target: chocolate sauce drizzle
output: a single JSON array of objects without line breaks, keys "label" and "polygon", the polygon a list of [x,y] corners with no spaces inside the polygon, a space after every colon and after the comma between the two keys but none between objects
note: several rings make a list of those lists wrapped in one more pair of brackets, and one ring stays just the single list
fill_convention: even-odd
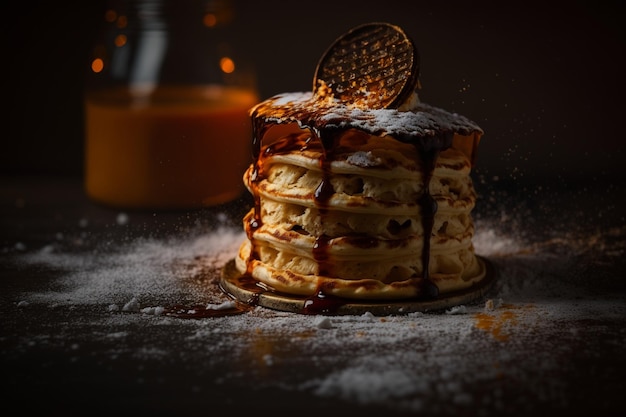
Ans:
[{"label": "chocolate sauce drizzle", "polygon": [[430,193],[429,189],[435,166],[440,150],[436,148],[430,148],[426,149],[422,146],[416,146],[418,153],[421,158],[424,182],[424,191],[417,201],[420,210],[423,229],[423,239],[422,260],[424,284],[422,288],[426,297],[435,298],[439,295],[439,288],[430,280],[430,241],[434,224],[434,220],[438,207],[437,203]]},{"label": "chocolate sauce drizzle", "polygon": [[[304,106],[289,109],[287,114],[283,114],[279,117],[269,115],[268,107],[258,106],[251,113],[253,125],[253,153],[254,163],[249,185],[254,197],[254,211],[246,230],[252,246],[248,263],[247,274],[251,274],[252,261],[259,259],[253,234],[262,224],[259,193],[257,191],[258,184],[265,178],[264,167],[265,158],[277,154],[302,150],[315,146],[321,146],[322,156],[319,162],[322,173],[322,179],[314,194],[315,203],[323,222],[328,209],[329,202],[335,192],[330,179],[330,168],[340,138],[347,130],[356,128],[347,117],[341,120],[336,116],[330,118],[326,113],[314,111],[315,106],[308,108]],[[437,207],[437,202],[430,193],[429,188],[439,153],[452,145],[454,129],[440,129],[435,133],[431,129],[426,136],[421,132],[396,132],[395,138],[403,142],[414,144],[420,159],[424,181],[424,191],[416,202],[420,210],[423,229],[423,246],[421,257],[423,268],[422,280],[417,280],[418,292],[425,298],[436,298],[440,291],[430,278],[430,244]],[[336,297],[330,296],[320,288],[316,294],[306,299],[303,313],[327,313],[335,311],[341,304]],[[313,249],[313,255],[318,265],[320,275],[332,276],[333,265],[329,261],[328,250],[331,243],[330,236],[322,235],[316,239]],[[267,146],[262,145],[263,139],[268,129],[277,124],[296,122],[305,133],[300,135],[293,134]],[[363,246],[372,241],[362,237],[354,237],[354,242],[361,242]],[[382,130],[360,129],[370,134],[386,134]],[[286,111],[288,105],[279,110]]]}]

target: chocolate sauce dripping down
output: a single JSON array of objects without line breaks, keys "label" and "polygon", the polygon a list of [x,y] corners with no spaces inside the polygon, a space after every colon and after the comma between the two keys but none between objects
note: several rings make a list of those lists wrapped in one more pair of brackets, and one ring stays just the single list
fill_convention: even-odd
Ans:
[{"label": "chocolate sauce dripping down", "polygon": [[343,306],[347,304],[347,300],[346,299],[326,294],[320,289],[316,294],[305,299],[303,304],[302,311],[303,314],[315,315],[330,314],[334,314]]},{"label": "chocolate sauce dripping down", "polygon": [[252,275],[252,260],[259,260],[259,255],[254,236],[255,231],[262,227],[260,196],[258,189],[258,184],[265,178],[264,165],[266,158],[278,154],[283,154],[295,151],[302,151],[308,148],[315,147],[315,146],[308,133],[293,133],[284,138],[279,139],[272,143],[264,147],[263,139],[269,129],[277,123],[269,121],[252,113],[252,125],[253,129],[252,146],[253,168],[248,185],[252,192],[254,200],[254,209],[252,215],[245,226],[246,233],[251,245],[250,254],[247,261],[247,268],[246,275]]},{"label": "chocolate sauce dripping down", "polygon": [[422,195],[418,198],[417,202],[420,208],[423,231],[422,266],[424,285],[423,289],[426,297],[433,298],[437,297],[439,293],[438,287],[430,280],[430,241],[434,224],[434,220],[438,207],[437,203],[430,193],[429,189],[439,152],[437,148],[424,149],[423,146],[416,145],[417,151],[421,158],[424,189]]},{"label": "chocolate sauce dripping down", "polygon": [[316,206],[322,211],[327,210],[328,202],[335,192],[330,180],[331,164],[334,158],[334,154],[335,150],[338,145],[339,139],[344,130],[337,129],[313,129],[313,132],[320,142],[322,146],[322,156],[319,162],[322,173],[322,179],[314,194]]},{"label": "chocolate sauce dripping down", "polygon": [[[334,154],[335,150],[338,145],[342,130],[334,129],[325,129],[321,130],[313,129],[312,132],[318,139],[322,146],[322,156],[319,162],[322,173],[321,181],[314,194],[314,200],[319,212],[321,225],[327,221],[325,218],[328,211],[328,204],[335,192],[330,176],[331,172],[331,164],[334,158]],[[324,234],[318,236],[314,244],[313,251],[313,256],[318,266],[318,275],[327,276],[331,275],[332,271],[332,263],[329,261],[328,250],[331,238]]]},{"label": "chocolate sauce dripping down", "polygon": [[[424,182],[424,193],[418,198],[417,203],[420,208],[424,235],[423,247],[421,255],[423,270],[422,291],[426,298],[434,298],[438,296],[439,290],[430,277],[430,243],[437,207],[437,203],[430,193],[429,188],[439,152],[451,146],[454,132],[450,131],[436,136],[420,136],[411,132],[396,135],[396,139],[402,142],[413,144],[421,158]],[[351,127],[337,127],[337,120],[332,120],[333,124],[328,126],[330,119],[323,121],[305,109],[290,114],[285,118],[293,122],[297,122],[301,129],[308,130],[314,138],[319,140],[322,146],[323,156],[320,161],[322,172],[322,179],[314,195],[315,201],[322,217],[321,222],[328,209],[328,202],[334,193],[330,178],[330,165],[333,159],[333,153],[342,134]],[[281,150],[268,148],[261,154],[263,136],[271,125],[281,123],[253,113],[253,155],[255,160],[251,183],[252,190],[263,178],[263,158],[274,152],[292,150],[297,146],[286,146]],[[328,259],[328,250],[330,238],[323,235],[317,238],[313,251],[313,255],[318,265],[320,275],[329,275],[332,266]],[[251,260],[258,256],[254,247],[253,232],[261,226],[259,195],[254,191],[255,209],[248,229],[248,236],[252,243]],[[334,299],[324,298],[321,290],[308,303],[310,311],[318,311],[318,306],[331,303],[337,304]],[[367,132],[371,134],[381,134],[384,132]],[[323,310],[328,310],[327,305]]]},{"label": "chocolate sauce dripping down", "polygon": [[257,188],[263,176],[262,167],[263,162],[261,155],[262,138],[269,127],[264,123],[262,119],[256,119],[253,114],[252,119],[252,146],[253,168],[248,185],[251,189],[254,202],[254,207],[251,218],[248,219],[248,223],[244,226],[247,237],[251,245],[250,252],[246,264],[246,275],[252,276],[252,261],[259,258],[258,250],[253,237],[255,231],[259,229],[262,225],[260,201],[260,197]]}]

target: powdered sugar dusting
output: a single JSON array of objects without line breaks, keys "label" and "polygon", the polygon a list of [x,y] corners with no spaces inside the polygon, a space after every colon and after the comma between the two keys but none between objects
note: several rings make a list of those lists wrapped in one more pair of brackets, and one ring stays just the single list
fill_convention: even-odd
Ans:
[{"label": "powdered sugar dusting", "polygon": [[[56,336],[38,335],[20,345],[27,352],[33,344],[54,346],[74,352],[94,337],[116,344],[116,349],[90,353],[106,357],[128,356],[139,365],[176,357],[182,370],[211,376],[219,385],[253,384],[256,388],[304,394],[321,399],[332,399],[357,406],[376,406],[395,411],[439,415],[468,412],[505,413],[529,407],[534,401],[554,409],[571,404],[571,388],[566,378],[549,378],[545,376],[572,373],[581,362],[564,358],[591,358],[595,341],[581,345],[600,325],[599,319],[626,316],[626,302],[621,298],[591,290],[577,271],[598,240],[590,241],[583,235],[560,240],[549,239],[529,243],[518,234],[505,231],[499,222],[489,218],[476,221],[475,250],[494,264],[499,275],[494,288],[482,301],[437,312],[378,317],[368,313],[356,316],[308,316],[257,307],[239,315],[189,320],[162,315],[165,308],[174,303],[186,302],[217,310],[231,306],[233,301],[216,286],[220,268],[233,256],[244,237],[239,227],[223,227],[210,232],[172,238],[139,238],[82,253],[52,249],[26,251],[17,257],[19,265],[57,271],[58,278],[45,290],[26,292],[15,303],[16,308],[74,312],[72,329],[54,326],[48,330]],[[624,243],[614,244],[608,260],[624,255]],[[76,336],[76,327],[101,328],[98,337],[89,332]],[[127,343],[140,328],[154,336]],[[613,335],[616,348],[626,343],[626,331]],[[311,372],[293,371],[309,365]],[[236,363],[235,368],[224,367],[221,363]],[[74,344],[64,345],[65,338],[73,340]],[[195,354],[179,355],[181,349]]]},{"label": "powdered sugar dusting", "polygon": [[360,167],[374,167],[382,165],[383,162],[381,158],[376,157],[372,152],[358,151],[350,154],[345,160],[350,164]]},{"label": "powdered sugar dusting", "polygon": [[23,260],[30,264],[56,267],[66,272],[60,287],[41,293],[29,294],[29,299],[33,302],[45,302],[57,304],[96,304],[116,302],[124,304],[123,311],[139,311],[139,305],[128,304],[134,298],[134,303],[138,304],[137,298],[176,299],[197,299],[205,295],[180,278],[197,276],[203,269],[212,268],[213,273],[219,270],[233,254],[243,238],[243,231],[226,228],[220,228],[213,233],[194,237],[190,239],[177,239],[161,240],[140,238],[129,243],[118,252],[102,253],[98,251],[89,256],[57,252],[49,245],[37,252],[26,254]]},{"label": "powdered sugar dusting", "polygon": [[277,95],[260,103],[252,110],[252,114],[277,123],[296,122],[303,124],[307,124],[316,119],[319,124],[329,128],[357,128],[375,135],[390,135],[402,140],[430,137],[443,133],[454,132],[466,135],[473,133],[483,133],[482,129],[474,122],[459,114],[449,112],[422,102],[417,103],[414,108],[404,111],[396,109],[364,109],[344,104],[335,99],[320,100],[311,92],[294,92]]}]

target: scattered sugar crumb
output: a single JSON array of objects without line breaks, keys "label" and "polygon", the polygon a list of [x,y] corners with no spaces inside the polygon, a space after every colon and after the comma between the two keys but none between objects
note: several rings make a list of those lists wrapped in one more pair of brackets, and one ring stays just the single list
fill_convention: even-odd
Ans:
[{"label": "scattered sugar crumb", "polygon": [[112,332],[107,334],[106,337],[112,339],[122,339],[127,337],[128,336],[128,332],[122,331],[118,331],[120,332]]},{"label": "scattered sugar crumb", "polygon": [[271,366],[274,364],[274,357],[270,354],[264,354],[262,358],[263,361],[266,365]]},{"label": "scattered sugar crumb", "polygon": [[129,218],[128,214],[122,212],[118,214],[116,218],[116,223],[119,225],[125,225],[129,222]]},{"label": "scattered sugar crumb", "polygon": [[236,305],[235,301],[229,300],[230,301],[225,301],[221,303],[217,304],[208,304],[206,307],[207,310],[224,310],[231,309],[236,307]]},{"label": "scattered sugar crumb", "polygon": [[374,314],[368,311],[361,315],[361,317],[364,321],[368,321],[372,322],[376,320],[376,316],[374,316]]},{"label": "scattered sugar crumb", "polygon": [[451,315],[466,314],[467,314],[467,307],[464,305],[457,305],[459,306],[454,306],[449,309],[445,311],[445,314]]},{"label": "scattered sugar crumb", "polygon": [[52,244],[50,244],[45,246],[40,249],[40,252],[45,254],[54,252],[55,248],[56,247]]},{"label": "scattered sugar crumb", "polygon": [[122,311],[127,312],[136,312],[140,311],[140,305],[138,299],[134,297],[129,301],[122,307]]},{"label": "scattered sugar crumb", "polygon": [[485,310],[494,310],[501,307],[503,303],[502,299],[501,298],[496,300],[491,299],[487,299],[484,306]]},{"label": "scattered sugar crumb", "polygon": [[163,314],[165,310],[165,308],[161,306],[158,306],[154,307],[146,307],[141,309],[140,311],[144,314],[150,315],[154,315],[158,316]]},{"label": "scattered sugar crumb", "polygon": [[333,323],[331,319],[329,317],[325,316],[317,316],[314,321],[314,323],[317,328],[324,329],[329,329],[333,328]]}]

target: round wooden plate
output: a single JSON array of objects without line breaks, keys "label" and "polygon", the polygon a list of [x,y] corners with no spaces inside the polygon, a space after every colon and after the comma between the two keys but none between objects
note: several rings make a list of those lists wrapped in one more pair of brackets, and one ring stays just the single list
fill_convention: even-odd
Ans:
[{"label": "round wooden plate", "polygon": [[492,286],[496,278],[496,274],[493,265],[485,258],[479,256],[478,260],[483,266],[481,274],[483,277],[479,283],[467,289],[442,295],[434,299],[413,299],[373,301],[371,300],[357,301],[349,299],[329,298],[323,297],[323,302],[316,296],[300,296],[281,293],[271,290],[249,277],[243,276],[236,269],[234,259],[229,261],[222,269],[220,283],[222,290],[239,301],[251,305],[256,305],[276,310],[306,314],[349,315],[361,315],[368,312],[377,316],[397,314],[405,314],[413,312],[432,312],[478,301],[483,297]]}]

